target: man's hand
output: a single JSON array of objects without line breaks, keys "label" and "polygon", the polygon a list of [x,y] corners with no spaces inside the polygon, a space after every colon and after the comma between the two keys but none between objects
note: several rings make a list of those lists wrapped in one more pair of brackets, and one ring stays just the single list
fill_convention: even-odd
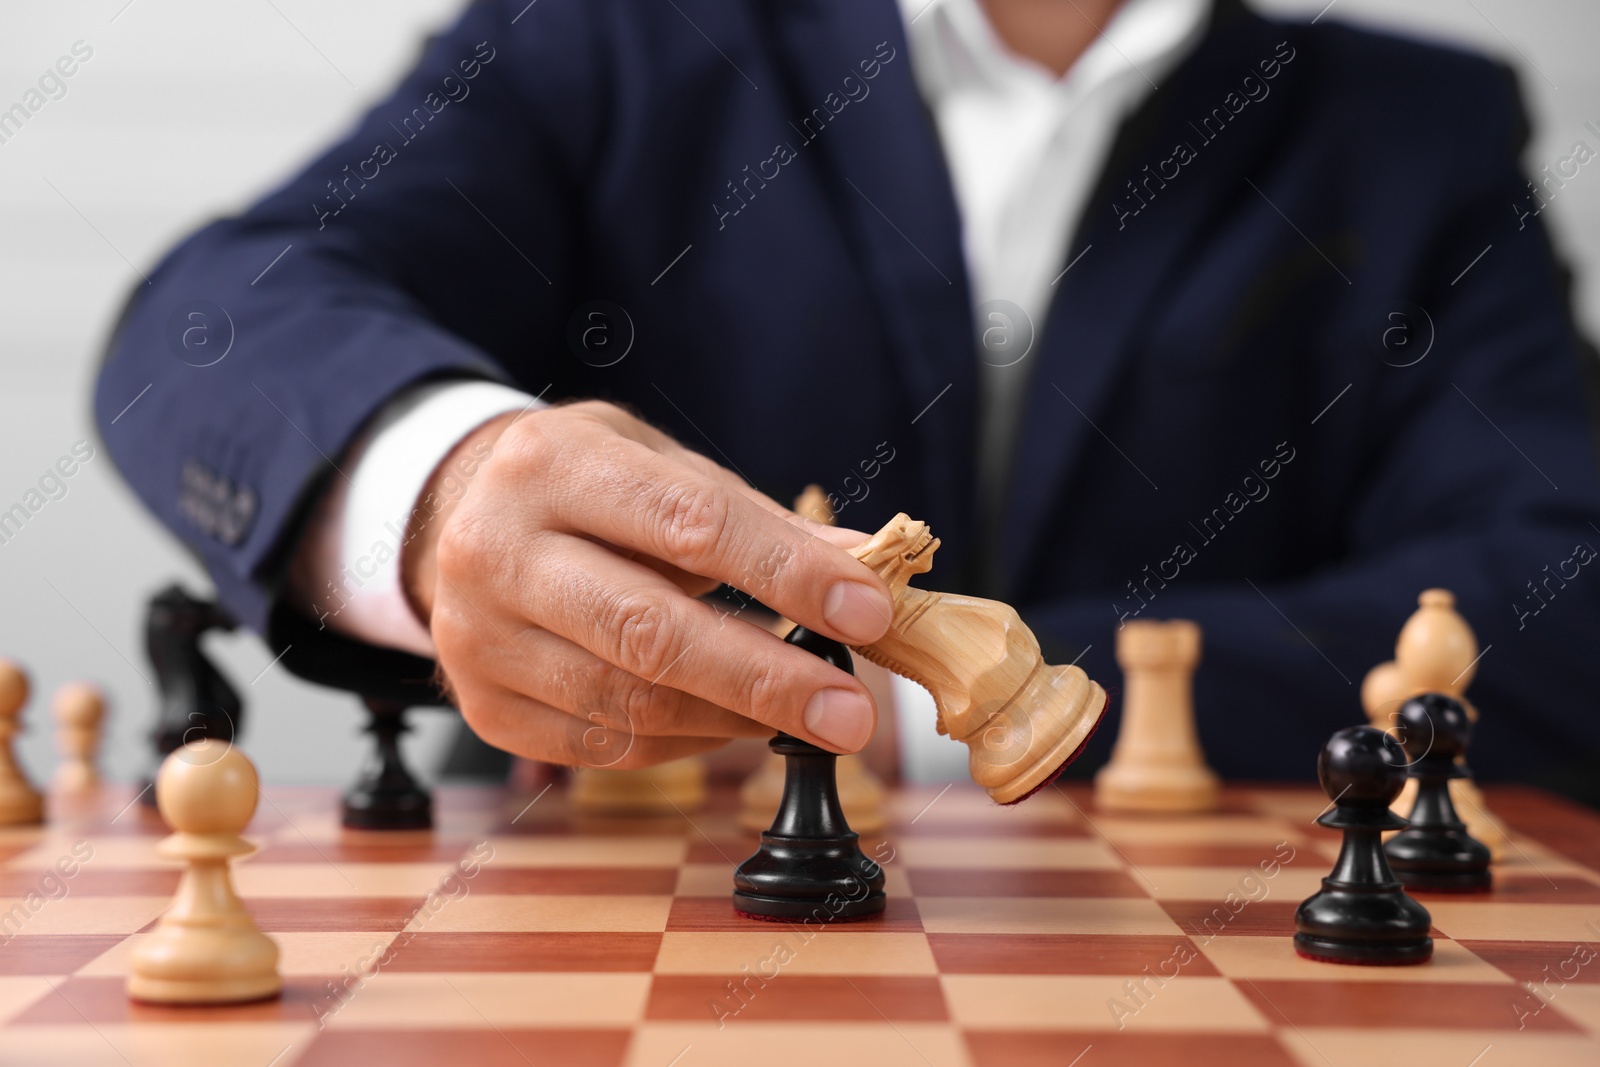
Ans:
[{"label": "man's hand", "polygon": [[864,535],[805,521],[746,485],[740,478],[613,405],[585,402],[495,419],[468,437],[438,469],[450,471],[455,456],[493,449],[466,488],[416,531],[401,560],[407,593],[429,623],[442,670],[466,720],[484,740],[525,757],[572,765],[636,768],[712,749],[733,737],[769,735],[775,728],[839,752],[860,750],[874,732],[875,708],[866,688],[853,677],[698,598],[726,581],[802,625],[851,644],[868,644],[883,635],[893,614],[888,592],[876,575],[838,546],[858,543]]}]

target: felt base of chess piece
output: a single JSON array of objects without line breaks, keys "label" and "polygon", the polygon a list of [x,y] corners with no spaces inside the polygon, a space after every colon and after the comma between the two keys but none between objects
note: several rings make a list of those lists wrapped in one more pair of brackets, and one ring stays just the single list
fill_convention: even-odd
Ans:
[{"label": "felt base of chess piece", "polygon": [[707,792],[704,764],[697,758],[691,757],[640,769],[622,770],[603,768],[580,767],[574,771],[569,791],[569,798],[574,811],[602,815],[640,815],[684,813],[698,809],[705,803]]},{"label": "felt base of chess piece", "polygon": [[[836,782],[842,810],[849,825],[859,833],[876,833],[886,825],[886,791],[882,782],[868,767],[858,754],[839,756],[836,765]],[[758,833],[771,825],[780,804],[785,776],[785,761],[776,752],[770,754],[742,785],[740,791],[740,808],[737,820],[742,828]]]},{"label": "felt base of chess piece", "polygon": [[238,750],[209,739],[187,745],[167,758],[157,777],[158,808],[174,832],[157,846],[160,856],[188,864],[173,902],[151,933],[136,945],[129,960],[127,995],[141,1001],[181,1004],[223,1004],[265,999],[281,992],[278,944],[259,931],[232,887],[228,861],[254,851],[254,846],[239,836],[255,811],[260,783],[253,766]]},{"label": "felt base of chess piece", "polygon": [[1323,962],[1374,965],[1422,964],[1432,958],[1431,919],[1426,909],[1406,895],[1388,865],[1381,841],[1383,830],[1404,828],[1406,822],[1388,809],[1404,782],[1406,756],[1394,739],[1371,726],[1342,729],[1329,740],[1319,760],[1319,780],[1333,803],[1332,809],[1318,818],[1319,825],[1343,831],[1344,843],[1334,869],[1322,882],[1323,889],[1301,903],[1295,914],[1294,948],[1298,955]]},{"label": "felt base of chess piece", "polygon": [[[768,746],[785,760],[785,782],[778,811],[770,828],[762,833],[758,851],[739,866],[734,875],[733,907],[739,914],[755,919],[831,922],[863,919],[882,912],[886,905],[883,869],[860,851],[857,833],[849,828],[839,801],[835,773],[836,754],[780,732]],[[842,644],[798,626],[784,640],[814,653],[839,668],[853,673],[849,652]]]},{"label": "felt base of chess piece", "polygon": [[374,698],[363,698],[370,716],[366,731],[374,738],[374,747],[367,766],[356,783],[345,793],[342,803],[342,825],[349,829],[376,830],[407,830],[430,829],[433,823],[431,794],[418,784],[405,764],[399,746],[399,739],[408,729],[405,719],[406,705]]},{"label": "felt base of chess piece", "polygon": [[1396,731],[1410,761],[1408,774],[1417,787],[1408,827],[1396,833],[1384,847],[1391,869],[1408,889],[1448,892],[1486,892],[1492,887],[1490,848],[1471,837],[1456,812],[1449,787],[1469,775],[1462,758],[1472,735],[1472,723],[1463,704],[1447,695],[1432,692],[1407,700],[1397,712]]},{"label": "felt base of chess piece", "polygon": [[1012,807],[1019,804],[1045,789],[1062,776],[1070,765],[1082,755],[1103,721],[1109,708],[1110,698],[1108,693],[1104,698],[1096,715],[1074,750],[1062,757],[1057,752],[1051,755],[1048,761],[1061,760],[1052,771],[1047,769],[1042,778],[1036,775],[1029,779],[1038,782],[1019,795],[1010,790],[1011,799],[1002,799],[992,790],[988,790],[992,799],[1002,806]]}]

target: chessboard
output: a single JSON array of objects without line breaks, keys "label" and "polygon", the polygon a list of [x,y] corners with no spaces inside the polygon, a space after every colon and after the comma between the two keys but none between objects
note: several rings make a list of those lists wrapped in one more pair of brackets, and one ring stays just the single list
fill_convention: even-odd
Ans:
[{"label": "chessboard", "polygon": [[106,787],[78,802],[56,798],[45,826],[0,829],[0,1064],[219,1065],[262,1067],[437,1064],[686,1067],[723,1064],[1025,1067],[1202,1065],[1323,1067],[1557,1065],[1600,1063],[1600,816],[1531,789],[1487,790],[1514,840],[1489,895],[1418,894],[1433,916],[1434,960],[1415,967],[1334,966],[1295,957],[1292,912],[1331,868],[1338,836],[1312,823],[1327,800],[1313,789],[1227,787],[1218,812],[1184,818],[1097,813],[1086,786],[1052,785],[1017,808],[999,808],[970,785],[893,791],[886,829],[862,843],[887,873],[888,910],[864,922],[756,922],[734,915],[730,876],[756,840],[738,828],[732,787],[717,787],[705,809],[656,819],[600,819],[573,813],[560,786],[530,796],[489,789],[441,789],[432,833],[342,831],[333,790],[268,788],[247,835],[262,848],[235,867],[236,885],[259,925],[281,945],[284,993],[276,1000],[224,1007],[166,1007],[130,1002],[123,991],[131,944],[171,903],[179,872],[153,851],[165,828],[128,787]]}]

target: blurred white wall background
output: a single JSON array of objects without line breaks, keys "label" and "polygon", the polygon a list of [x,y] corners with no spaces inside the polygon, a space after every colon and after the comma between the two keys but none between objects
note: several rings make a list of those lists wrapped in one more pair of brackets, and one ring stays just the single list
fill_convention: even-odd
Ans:
[{"label": "blurred white wall background", "polygon": [[[0,104],[10,105],[79,40],[94,53],[16,136],[0,146],[0,502],[15,502],[78,440],[96,440],[87,414],[90,385],[107,332],[129,290],[173,242],[208,218],[238,209],[303,161],[384,92],[415,57],[422,37],[450,20],[462,0],[233,0],[225,4],[195,0],[9,0],[0,11]],[[0,655],[23,662],[36,683],[21,755],[35,779],[45,779],[55,762],[46,708],[50,691],[64,681],[83,677],[103,683],[113,699],[104,763],[111,777],[129,779],[144,768],[155,697],[142,647],[143,603],[150,592],[174,577],[206,591],[204,575],[146,515],[120,482],[103,450],[14,539],[0,547]],[[1600,70],[1590,54],[1600,37],[1600,5],[1578,0],[1251,0],[1268,12],[1352,20],[1467,44],[1517,65],[1535,119],[1536,138],[1526,163],[1533,169],[1566,155],[1588,119],[1600,122]],[[245,744],[268,781],[344,783],[362,753],[355,701],[296,682],[248,635],[213,638],[217,658],[248,702]],[[1574,182],[1544,215],[1563,253],[1580,271],[1580,316],[1591,334],[1600,332],[1600,183]],[[413,744],[425,769],[440,753],[446,719],[426,714]]]}]

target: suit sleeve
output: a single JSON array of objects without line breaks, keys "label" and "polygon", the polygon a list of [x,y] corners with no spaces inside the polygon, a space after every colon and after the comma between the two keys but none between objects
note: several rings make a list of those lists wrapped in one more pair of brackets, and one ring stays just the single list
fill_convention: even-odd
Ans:
[{"label": "suit sleeve", "polygon": [[[1296,441],[1301,463],[1316,468],[1319,448],[1361,447],[1361,455],[1359,479],[1343,488],[1313,481],[1318,492],[1339,492],[1341,557],[1293,578],[1196,586],[1179,581],[1162,590],[1145,617],[1194,619],[1203,625],[1205,647],[1195,686],[1202,736],[1218,771],[1261,776],[1263,748],[1280,753],[1281,777],[1305,777],[1332,730],[1364,721],[1358,691],[1369,668],[1392,657],[1398,631],[1425,587],[1449,587],[1483,650],[1470,694],[1483,717],[1469,758],[1480,771],[1524,776],[1600,753],[1600,720],[1590,704],[1600,685],[1595,635],[1600,633],[1600,499],[1594,442],[1583,399],[1581,360],[1593,357],[1577,335],[1543,221],[1512,209],[1528,202],[1529,187],[1516,158],[1526,133],[1514,91],[1498,93],[1488,107],[1458,109],[1475,127],[1458,138],[1464,156],[1442,162],[1456,169],[1457,202],[1437,208],[1438,221],[1412,290],[1434,319],[1434,348],[1422,362],[1401,370],[1380,367],[1323,417],[1325,431],[1348,419],[1349,434]],[[1113,678],[1115,615],[1102,597],[1040,604],[1025,613],[1047,642],[1071,651],[1093,646],[1083,662],[1094,673]],[[1348,381],[1343,370],[1330,370],[1326,380]],[[1553,770],[1546,783],[1566,787]]]},{"label": "suit sleeve", "polygon": [[245,214],[209,224],[177,247],[135,292],[110,345],[93,400],[99,430],[125,478],[149,509],[203,559],[225,604],[249,626],[264,629],[277,579],[308,508],[337,471],[335,460],[386,400],[413,384],[446,376],[511,380],[510,364],[535,377],[550,354],[526,352],[518,328],[531,308],[566,303],[575,198],[601,126],[601,60],[585,4],[533,5],[486,2],[472,6],[454,27],[429,43],[413,71],[344,138]]}]

